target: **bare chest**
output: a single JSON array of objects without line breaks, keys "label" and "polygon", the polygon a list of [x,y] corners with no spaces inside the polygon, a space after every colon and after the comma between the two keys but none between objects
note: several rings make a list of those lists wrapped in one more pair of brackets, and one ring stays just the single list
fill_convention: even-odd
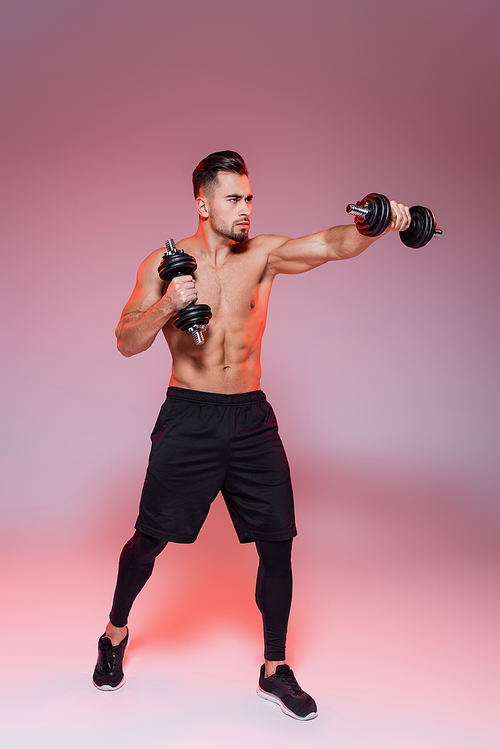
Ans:
[{"label": "bare chest", "polygon": [[210,305],[213,315],[218,317],[242,319],[261,313],[265,314],[271,283],[262,278],[264,269],[256,260],[245,257],[234,257],[218,268],[200,262],[195,273],[195,282],[198,293],[198,302]]}]

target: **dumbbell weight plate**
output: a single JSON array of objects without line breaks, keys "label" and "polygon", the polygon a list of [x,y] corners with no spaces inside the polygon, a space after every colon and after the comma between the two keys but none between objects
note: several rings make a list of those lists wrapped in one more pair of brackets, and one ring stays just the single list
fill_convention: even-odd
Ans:
[{"label": "dumbbell weight plate", "polygon": [[417,205],[410,208],[410,213],[412,221],[408,229],[400,233],[401,241],[407,246],[411,248],[418,249],[426,245],[434,236],[436,225],[433,214],[429,209],[422,206]]},{"label": "dumbbell weight plate", "polygon": [[207,325],[212,316],[211,308],[208,305],[191,303],[173,316],[174,326],[183,331],[188,331],[193,325]]},{"label": "dumbbell weight plate", "polygon": [[386,196],[376,193],[371,193],[366,196],[357,204],[371,209],[371,212],[366,219],[357,218],[356,223],[357,230],[364,235],[373,237],[382,234],[390,223],[391,211],[390,202]]},{"label": "dumbbell weight plate", "polygon": [[165,254],[158,268],[158,272],[162,280],[172,280],[175,276],[182,275],[192,275],[197,268],[195,258],[183,252],[179,252],[178,254],[173,254],[171,255]]},{"label": "dumbbell weight plate", "polygon": [[376,228],[376,233],[374,236],[381,234],[386,230],[390,222],[391,218],[391,208],[389,199],[383,195],[379,195],[380,201],[379,205],[380,209],[380,215],[379,224]]}]

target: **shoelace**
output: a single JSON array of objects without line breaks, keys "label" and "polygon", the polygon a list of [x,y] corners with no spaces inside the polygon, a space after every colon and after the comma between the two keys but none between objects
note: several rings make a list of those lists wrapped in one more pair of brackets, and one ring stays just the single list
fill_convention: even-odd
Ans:
[{"label": "shoelace", "polygon": [[276,676],[287,686],[294,696],[298,696],[304,693],[297,681],[292,670],[290,668],[288,671],[277,673],[276,671]]},{"label": "shoelace", "polygon": [[113,646],[107,646],[103,644],[101,646],[101,650],[103,657],[103,663],[102,670],[104,671],[109,670],[110,673],[114,670],[117,654],[117,650],[114,649]]}]

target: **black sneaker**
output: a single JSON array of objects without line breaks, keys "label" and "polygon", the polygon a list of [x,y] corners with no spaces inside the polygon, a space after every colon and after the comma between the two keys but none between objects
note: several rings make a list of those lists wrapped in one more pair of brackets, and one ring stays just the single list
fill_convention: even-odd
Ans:
[{"label": "black sneaker", "polygon": [[278,665],[275,674],[266,678],[264,664],[261,669],[257,694],[264,699],[277,703],[285,714],[293,718],[304,721],[313,719],[317,717],[317,707],[313,698],[301,689],[291,669],[286,664]]},{"label": "black sneaker", "polygon": [[103,634],[98,641],[98,658],[93,677],[93,682],[96,687],[103,691],[113,691],[119,689],[125,682],[125,678],[122,668],[123,659],[129,636],[127,629],[127,635],[118,646],[113,646],[110,638]]}]

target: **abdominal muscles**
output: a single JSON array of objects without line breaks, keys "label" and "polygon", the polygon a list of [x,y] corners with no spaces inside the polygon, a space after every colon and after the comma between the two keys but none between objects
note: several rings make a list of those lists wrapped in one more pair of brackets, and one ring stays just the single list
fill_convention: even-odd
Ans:
[{"label": "abdominal muscles", "polygon": [[257,319],[222,320],[221,316],[214,317],[204,333],[205,341],[202,345],[196,345],[191,335],[177,330],[169,322],[164,330],[172,355],[172,374],[169,385],[208,392],[231,393],[249,392],[260,389],[261,370],[260,361],[261,341],[264,326]]}]

